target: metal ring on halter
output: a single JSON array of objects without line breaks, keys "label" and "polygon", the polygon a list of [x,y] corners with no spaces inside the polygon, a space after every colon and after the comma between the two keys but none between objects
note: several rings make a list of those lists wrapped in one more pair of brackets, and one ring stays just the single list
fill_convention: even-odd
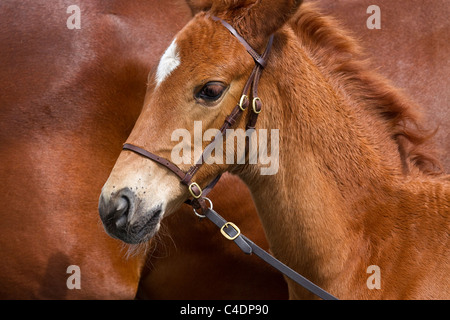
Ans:
[{"label": "metal ring on halter", "polygon": [[[213,209],[213,205],[212,201],[208,198],[206,197],[201,198],[208,201],[210,205],[209,209],[211,210]],[[197,212],[195,208],[193,208],[193,210],[195,214],[196,215],[200,218],[202,219],[206,217],[205,215],[202,215]]]}]

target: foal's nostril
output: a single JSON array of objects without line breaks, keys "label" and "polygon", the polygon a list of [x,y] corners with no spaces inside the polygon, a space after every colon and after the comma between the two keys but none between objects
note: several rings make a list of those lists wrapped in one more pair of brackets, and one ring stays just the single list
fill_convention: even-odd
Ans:
[{"label": "foal's nostril", "polygon": [[117,202],[118,203],[116,209],[117,213],[118,212],[122,211],[127,210],[127,209],[129,205],[129,199],[125,196],[123,196],[119,198]]},{"label": "foal's nostril", "polygon": [[115,224],[117,228],[124,228],[127,222],[129,211],[129,200],[127,197],[123,196],[118,199],[116,209],[115,215],[114,215],[116,220]]},{"label": "foal's nostril", "polygon": [[125,188],[120,190],[114,198],[114,204],[115,212],[112,213],[114,217],[115,224],[118,229],[121,229],[125,227],[129,218],[130,214],[132,213],[132,209],[134,198],[134,194],[129,188]]},{"label": "foal's nostril", "polygon": [[100,215],[106,227],[109,228],[114,227],[118,229],[123,229],[125,228],[130,217],[132,215],[134,203],[134,194],[129,188],[125,188],[110,196],[110,198],[102,196],[100,199],[99,208]]}]

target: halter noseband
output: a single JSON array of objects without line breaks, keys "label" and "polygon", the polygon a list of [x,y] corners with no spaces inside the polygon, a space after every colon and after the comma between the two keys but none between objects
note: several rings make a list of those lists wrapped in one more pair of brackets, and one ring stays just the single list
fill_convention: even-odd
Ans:
[{"label": "halter noseband", "polygon": [[239,34],[232,26],[225,21],[215,16],[210,17],[215,21],[219,21],[235,36],[253,58],[256,63],[243,89],[240,100],[233,110],[226,118],[219,132],[208,145],[195,165],[191,166],[186,173],[170,161],[134,145],[127,143],[123,144],[123,149],[131,151],[162,165],[178,176],[182,184],[186,185],[191,195],[194,199],[185,202],[198,209],[201,208],[202,210],[206,208],[202,195],[205,196],[214,186],[220,178],[219,174],[204,190],[195,182],[192,181],[193,177],[203,164],[203,159],[206,152],[213,148],[217,140],[222,141],[217,137],[225,135],[227,129],[233,126],[250,104],[248,93],[252,88],[252,107],[251,114],[246,129],[254,129],[257,121],[258,116],[262,109],[262,103],[257,93],[258,86],[262,71],[267,64],[267,60],[273,41],[273,35],[271,35],[267,46],[263,54],[259,55]]}]

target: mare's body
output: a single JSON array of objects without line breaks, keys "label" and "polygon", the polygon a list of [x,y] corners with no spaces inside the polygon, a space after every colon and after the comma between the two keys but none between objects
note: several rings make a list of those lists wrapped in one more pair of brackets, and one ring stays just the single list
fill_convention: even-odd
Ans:
[{"label": "mare's body", "polygon": [[[181,1],[153,1],[141,2],[119,1],[77,1],[81,10],[81,29],[69,30],[66,23],[71,14],[63,3],[43,1],[1,1],[0,6],[0,84],[0,150],[0,197],[1,201],[0,252],[2,267],[0,278],[0,298],[13,299],[134,298],[146,256],[142,254],[127,260],[122,244],[106,235],[96,215],[98,192],[120,150],[121,145],[131,129],[141,109],[148,71],[154,66],[172,37],[192,17],[189,7]],[[70,265],[79,265],[81,273],[81,290],[69,290],[65,282],[71,274],[66,272]]]}]

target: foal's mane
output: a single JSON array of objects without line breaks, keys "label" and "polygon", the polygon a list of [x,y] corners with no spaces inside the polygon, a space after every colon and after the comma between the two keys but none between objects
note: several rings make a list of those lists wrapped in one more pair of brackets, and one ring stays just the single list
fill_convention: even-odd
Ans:
[{"label": "foal's mane", "polygon": [[386,124],[393,140],[398,144],[398,149],[403,165],[405,174],[415,167],[425,174],[437,175],[442,173],[442,167],[439,161],[434,155],[438,153],[431,147],[430,143],[426,144],[437,130],[432,131],[426,130],[422,127],[418,106],[401,93],[399,89],[395,88],[384,78],[371,68],[369,60],[363,58],[363,51],[352,36],[340,26],[336,20],[323,14],[311,3],[304,3],[294,17],[290,20],[290,24],[300,41],[303,47],[307,48],[311,57],[322,71],[329,76],[333,86],[355,102],[366,107],[369,112],[382,119]]}]

